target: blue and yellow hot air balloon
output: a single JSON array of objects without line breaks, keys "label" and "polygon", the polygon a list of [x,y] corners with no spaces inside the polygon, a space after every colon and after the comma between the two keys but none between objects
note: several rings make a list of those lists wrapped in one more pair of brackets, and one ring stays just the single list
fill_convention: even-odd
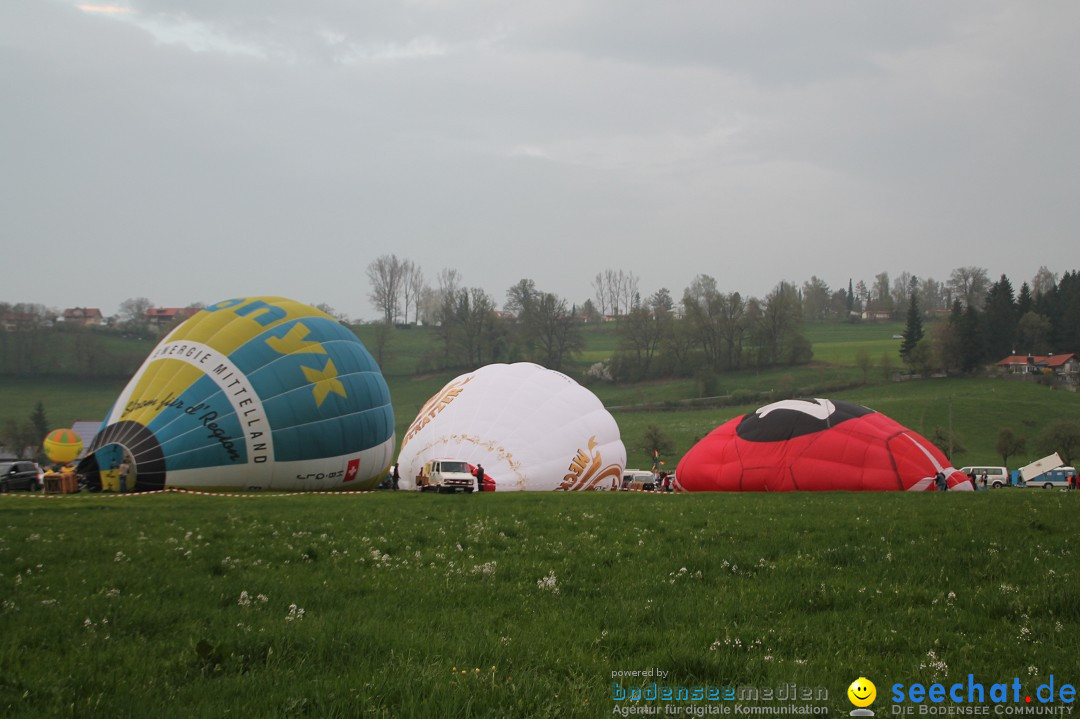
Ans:
[{"label": "blue and yellow hot air balloon", "polygon": [[388,388],[376,362],[355,335],[331,316],[305,304],[278,297],[249,297],[226,300],[205,308],[176,328],[153,350],[117,400],[78,469],[93,481],[127,462],[130,488],[142,491],[170,487],[219,491],[370,489],[387,473],[395,446],[393,413]]}]

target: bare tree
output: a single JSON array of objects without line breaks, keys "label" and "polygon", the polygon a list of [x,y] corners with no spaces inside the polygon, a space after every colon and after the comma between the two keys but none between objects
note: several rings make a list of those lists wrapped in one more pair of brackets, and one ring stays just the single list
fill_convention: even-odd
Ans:
[{"label": "bare tree", "polygon": [[551,293],[537,292],[531,296],[524,316],[528,331],[535,341],[539,363],[550,369],[560,370],[570,357],[579,353],[584,349],[584,340],[581,334],[580,325],[570,312],[566,301]]},{"label": "bare tree", "polygon": [[594,290],[597,307],[598,311],[602,318],[607,315],[608,309],[608,294],[605,273],[602,272],[597,274],[591,284]]},{"label": "bare tree", "polygon": [[415,270],[415,265],[411,260],[405,259],[401,261],[401,276],[400,288],[402,300],[402,313],[405,323],[408,323],[409,314],[414,302],[418,299],[414,294],[412,283],[412,275]]},{"label": "bare tree", "polygon": [[414,299],[414,323],[419,324],[421,302],[425,295],[425,291],[427,287],[422,269],[418,265],[413,267],[409,277],[408,283],[411,289],[411,293]]},{"label": "bare tree", "polygon": [[445,296],[453,295],[461,284],[462,280],[461,274],[458,270],[451,268],[445,268],[439,272],[437,279],[439,293]]},{"label": "bare tree", "polygon": [[631,272],[624,272],[620,269],[619,273],[620,303],[624,314],[628,313],[637,303],[636,301],[639,296],[639,278]]},{"label": "bare tree", "polygon": [[118,314],[123,322],[130,324],[138,324],[145,323],[146,319],[146,313],[155,306],[148,298],[141,297],[125,299],[120,305]]},{"label": "bare tree", "polygon": [[1041,266],[1032,281],[1031,286],[1032,292],[1035,297],[1042,295],[1054,288],[1058,282],[1058,278],[1057,274],[1052,272],[1045,266]]},{"label": "bare tree", "polygon": [[514,285],[509,288],[506,293],[506,301],[503,306],[505,310],[521,317],[530,309],[534,301],[541,293],[537,290],[535,281],[525,278],[520,280]]},{"label": "bare tree", "polygon": [[954,299],[958,299],[964,307],[982,308],[990,283],[985,269],[971,266],[972,267],[960,267],[953,270],[947,283]]},{"label": "bare tree", "polygon": [[399,302],[402,282],[404,277],[402,261],[394,255],[382,255],[375,260],[367,267],[367,276],[371,285],[369,297],[373,305],[383,316],[384,324],[391,324],[399,312]]}]

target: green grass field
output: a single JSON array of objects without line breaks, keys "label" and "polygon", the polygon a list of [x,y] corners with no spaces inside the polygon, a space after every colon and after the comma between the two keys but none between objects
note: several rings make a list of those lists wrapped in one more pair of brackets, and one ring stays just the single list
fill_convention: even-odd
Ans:
[{"label": "green grass field", "polygon": [[865,675],[878,685],[877,716],[888,716],[893,683],[1000,682],[1018,680],[1029,695],[1053,674],[1058,685],[1080,681],[1075,652],[1080,623],[1075,517],[1080,494],[1012,489],[980,493],[724,495],[579,494],[439,495],[388,492],[351,496],[204,497],[172,494],[46,499],[0,496],[0,622],[0,712],[6,717],[604,717],[620,706],[648,704],[685,717],[736,706],[735,702],[614,702],[612,681],[624,689],[655,681],[612,674],[658,668],[668,686],[813,687],[829,695],[817,703],[835,714],[851,711],[845,692],[852,680]]}]

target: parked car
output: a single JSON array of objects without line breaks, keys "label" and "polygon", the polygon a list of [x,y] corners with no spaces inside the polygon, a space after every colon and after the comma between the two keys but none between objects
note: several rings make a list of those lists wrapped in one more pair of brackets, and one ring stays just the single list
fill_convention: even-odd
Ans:
[{"label": "parked car", "polygon": [[13,490],[28,490],[33,491],[42,489],[44,472],[36,462],[19,460],[0,463],[0,491],[5,492]]},{"label": "parked car", "polygon": [[986,488],[1002,488],[1011,484],[1010,475],[1008,469],[1002,466],[969,466],[963,467],[958,470],[967,475],[974,475],[975,481],[978,487],[982,487],[981,479],[985,473],[987,479]]}]

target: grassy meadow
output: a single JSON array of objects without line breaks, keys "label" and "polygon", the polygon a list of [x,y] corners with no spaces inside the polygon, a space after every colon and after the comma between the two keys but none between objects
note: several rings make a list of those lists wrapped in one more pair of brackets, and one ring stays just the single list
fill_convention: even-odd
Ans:
[{"label": "grassy meadow", "polygon": [[[619,493],[447,496],[381,492],[360,495],[209,497],[179,494],[43,497],[0,495],[0,715],[7,717],[598,717],[643,704],[687,717],[732,707],[730,702],[616,702],[612,690],[646,686],[650,679],[614,674],[659,669],[667,686],[816,688],[829,696],[816,704],[834,713],[851,711],[845,688],[862,675],[878,684],[877,715],[887,713],[891,684],[964,681],[970,672],[986,685],[1018,679],[1029,692],[1053,673],[1058,683],[1079,681],[1074,640],[1080,628],[1075,518],[1080,493],[1012,490],[942,494],[662,495]],[[982,378],[888,381],[880,367],[882,355],[896,356],[898,325],[807,325],[816,360],[809,366],[722,375],[721,394],[754,395],[748,405],[693,406],[702,393],[696,380],[590,385],[618,421],[631,466],[649,466],[640,438],[654,424],[672,440],[669,467],[711,429],[777,395],[825,396],[867,404],[925,435],[951,425],[963,445],[953,464],[998,463],[993,441],[1004,426],[1029,439],[1029,449],[1010,466],[1038,456],[1034,440],[1049,421],[1078,415],[1080,396],[1031,383]],[[53,426],[104,416],[125,382],[0,378],[0,421],[26,418],[40,399]],[[384,360],[400,436],[425,400],[457,373],[418,373],[433,343],[430,329],[396,330]],[[618,340],[606,326],[589,333],[583,366],[610,356]],[[865,376],[854,360],[861,349],[875,362]]]},{"label": "grassy meadow", "polygon": [[[612,673],[659,668],[670,686],[824,688],[830,714],[850,711],[845,688],[862,675],[878,685],[877,715],[887,714],[891,684],[964,682],[970,672],[983,683],[1020,681],[1027,693],[1053,674],[1058,684],[1080,680],[1074,649],[1080,626],[1080,578],[1075,557],[1077,493],[1003,489],[995,492],[930,494],[661,495],[618,493],[450,496],[382,492],[364,495],[215,497],[169,494],[136,496],[0,497],[0,622],[0,713],[6,717],[597,717],[613,715],[612,681],[625,688],[656,680],[613,678]],[[687,715],[724,702],[645,702]]]}]

